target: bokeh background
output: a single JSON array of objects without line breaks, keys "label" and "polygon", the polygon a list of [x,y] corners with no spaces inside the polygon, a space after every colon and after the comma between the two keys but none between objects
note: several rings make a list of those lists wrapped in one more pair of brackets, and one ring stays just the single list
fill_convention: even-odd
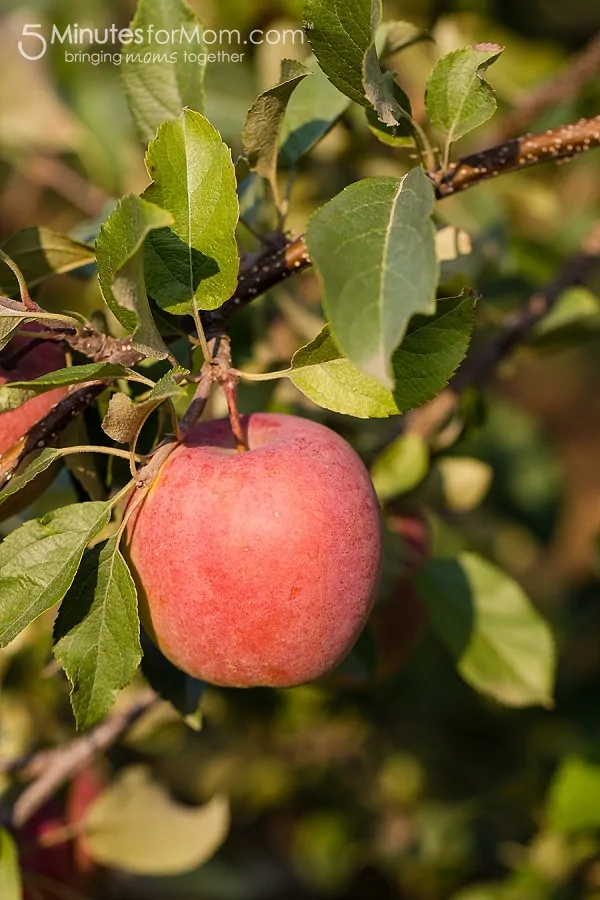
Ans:
[{"label": "bokeh background", "polygon": [[[145,718],[98,768],[102,777],[141,762],[183,803],[203,803],[218,793],[230,797],[232,830],[216,856],[194,873],[161,879],[94,870],[83,887],[29,881],[31,898],[165,900],[317,900],[592,900],[600,897],[600,567],[595,550],[600,523],[600,270],[585,287],[569,293],[562,307],[568,326],[540,334],[503,364],[493,386],[465,398],[466,428],[434,446],[431,467],[399,486],[390,509],[397,516],[418,514],[427,521],[437,553],[475,548],[514,576],[553,626],[560,661],[555,709],[507,710],[480,696],[461,681],[440,642],[428,632],[401,671],[381,681],[367,674],[358,688],[341,683],[316,684],[284,692],[206,690],[201,731],[192,731],[165,705]],[[25,22],[127,26],[134,12],[130,0],[0,0],[0,241],[33,224],[90,238],[119,195],[146,186],[143,151],[132,128],[115,65],[67,64],[59,44],[36,64],[23,60],[16,47]],[[600,68],[568,99],[561,98],[530,118],[518,112],[531,91],[554,78],[600,29],[600,6],[587,0],[456,0],[385,2],[385,18],[407,19],[430,30],[435,42],[419,43],[394,60],[417,117],[422,116],[424,83],[437,56],[468,43],[492,40],[507,47],[488,75],[498,94],[498,115],[459,146],[461,153],[487,147],[524,131],[546,128],[600,113]],[[439,222],[466,230],[473,251],[457,264],[453,281],[480,291],[476,340],[481,341],[557,273],[600,215],[600,155],[599,151],[562,166],[544,166],[491,181],[439,205]],[[73,737],[67,682],[51,663],[49,622],[43,619],[0,655],[0,756],[8,760],[34,747]],[[292,186],[288,228],[301,232],[310,212],[358,177],[405,172],[411,158],[374,140],[358,110],[351,110],[301,166]],[[257,369],[280,366],[319,329],[319,293],[313,274],[306,274],[273,291],[236,318],[233,335],[235,361]],[[308,47],[264,46],[249,49],[242,63],[212,65],[206,75],[207,114],[238,155],[242,120],[257,93],[275,82],[281,56],[306,54]],[[241,408],[286,410],[318,418],[340,431],[367,457],[394,430],[395,424],[344,419],[314,408],[289,386],[270,382],[241,389]],[[190,0],[205,26],[217,28],[297,27],[303,15],[300,0]],[[42,303],[90,313],[101,305],[96,281],[63,276],[42,286]],[[66,471],[28,516],[71,501],[79,495]],[[273,226],[259,191],[244,202],[257,228]],[[453,468],[447,461],[458,457],[471,463]]]}]

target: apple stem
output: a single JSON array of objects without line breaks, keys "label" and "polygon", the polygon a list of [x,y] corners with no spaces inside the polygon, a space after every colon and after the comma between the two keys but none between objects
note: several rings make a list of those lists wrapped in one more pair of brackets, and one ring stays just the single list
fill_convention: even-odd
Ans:
[{"label": "apple stem", "polygon": [[231,426],[236,442],[238,452],[245,452],[249,449],[245,438],[237,406],[236,392],[237,384],[233,377],[229,377],[222,385],[227,401]]}]

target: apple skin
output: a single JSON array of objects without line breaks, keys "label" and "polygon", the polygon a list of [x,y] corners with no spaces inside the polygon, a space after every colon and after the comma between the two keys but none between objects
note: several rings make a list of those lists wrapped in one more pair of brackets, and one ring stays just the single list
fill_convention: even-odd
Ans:
[{"label": "apple skin", "polygon": [[345,441],[325,426],[293,416],[259,413],[241,419],[250,450],[237,453],[228,420],[213,420],[196,426],[165,463],[148,494],[133,513],[126,530],[126,550],[139,590],[142,622],[165,656],[182,670],[206,682],[229,687],[289,687],[313,680],[334,668],[353,646],[369,615],[379,580],[381,563],[381,512],[369,477],[359,457]]},{"label": "apple skin", "polygon": [[[25,883],[24,900],[59,900],[63,895],[64,887],[72,884],[74,875],[71,848],[68,842],[62,840],[52,846],[44,846],[43,842],[64,829],[66,824],[61,807],[55,798],[51,798],[14,836],[20,852],[20,863],[23,870]],[[44,888],[37,881],[37,877],[44,878]],[[26,889],[30,882],[32,890]]]},{"label": "apple skin", "polygon": [[[0,385],[15,381],[27,381],[64,367],[66,356],[58,344],[48,341],[33,346],[31,350],[23,355],[14,367],[8,368],[3,364],[14,352],[26,346],[31,339],[19,336],[13,338],[0,353]],[[14,410],[0,413],[0,456],[22,437],[33,425],[47,414],[53,406],[67,394],[67,388],[60,388],[42,394],[27,401]],[[59,468],[53,466],[0,506],[0,522],[26,508],[34,502],[52,482]],[[27,323],[27,331],[43,331],[42,327],[35,323]]]}]

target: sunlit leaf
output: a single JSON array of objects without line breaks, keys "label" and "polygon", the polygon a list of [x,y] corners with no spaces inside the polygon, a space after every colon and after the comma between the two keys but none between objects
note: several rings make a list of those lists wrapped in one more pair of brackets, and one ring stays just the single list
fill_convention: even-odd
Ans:
[{"label": "sunlit leaf", "polygon": [[417,576],[419,592],[427,604],[432,624],[440,639],[450,652],[462,677],[475,689],[509,706],[524,706],[539,705],[551,707],[556,663],[554,644],[549,626],[531,604],[521,587],[504,572],[489,562],[473,553],[462,553],[455,559],[433,559],[426,564]]},{"label": "sunlit leaf", "polygon": [[[203,112],[203,86],[205,66],[191,63],[184,58],[184,50],[202,55],[206,50],[203,40],[203,29],[192,9],[182,0],[139,0],[136,13],[130,27],[134,31],[139,29],[144,37],[143,44],[129,44],[124,49],[124,61],[122,67],[123,86],[130,110],[141,140],[146,144],[156,136],[156,131],[164,120],[177,118],[185,106]],[[176,34],[177,39],[159,43],[153,36],[159,30],[171,35]],[[174,62],[169,60],[173,53],[177,56]]]},{"label": "sunlit leaf", "polygon": [[429,451],[426,443],[419,435],[410,433],[400,436],[387,447],[375,460],[371,468],[371,477],[377,494],[381,502],[385,502],[390,499],[408,492],[418,485],[427,474],[429,467]]},{"label": "sunlit leaf", "polygon": [[292,166],[320,140],[327,133],[349,106],[350,100],[335,87],[314,60],[309,66],[313,77],[303,79],[294,91],[288,102],[280,136],[279,161],[285,165]]},{"label": "sunlit leaf", "polygon": [[133,346],[146,356],[155,359],[165,359],[169,352],[160,335],[151,312],[147,294],[144,267],[144,241],[151,232],[173,225],[173,216],[165,210],[135,195],[131,194],[122,198],[114,211],[101,227],[96,246],[98,278],[104,300],[123,327],[133,335]]},{"label": "sunlit leaf", "polygon": [[6,829],[2,828],[0,831],[0,897],[4,900],[22,900],[22,887],[17,848],[15,843],[12,837]]},{"label": "sunlit leaf", "polygon": [[496,111],[496,101],[494,91],[484,79],[482,74],[502,53],[503,47],[497,44],[485,43],[456,50],[442,57],[436,64],[428,80],[426,90],[426,108],[429,117],[437,129],[446,135],[448,144],[452,143],[488,120]]},{"label": "sunlit leaf", "polygon": [[119,550],[119,540],[116,535],[101,547],[96,547],[86,553],[72,585],[62,603],[55,625],[55,655],[62,664],[72,685],[71,702],[78,728],[88,727],[103,717],[113,704],[119,691],[128,685],[134,677],[141,658],[136,588],[126,563]]},{"label": "sunlit leaf", "polygon": [[173,801],[162,787],[151,780],[148,772],[140,767],[123,770],[118,778],[92,804],[84,821],[85,846],[94,860],[102,865],[137,874],[157,876],[182,873],[198,867],[208,860],[225,840],[229,826],[229,812],[227,799],[218,795],[202,807],[183,806]]},{"label": "sunlit leaf", "polygon": [[110,521],[111,509],[110,504],[99,502],[87,502],[64,507],[48,513],[40,519],[29,521],[9,534],[0,545],[0,646],[7,646],[30,622],[62,600],[73,581],[86,547]]},{"label": "sunlit leaf", "polygon": [[368,178],[351,185],[322,207],[309,220],[306,239],[310,254],[323,286],[325,308],[334,337],[343,352],[357,367],[389,388],[393,388],[392,354],[404,336],[410,317],[417,312],[432,314],[435,310],[435,297],[439,272],[431,214],[434,202],[433,185],[418,166],[399,180],[390,177]]},{"label": "sunlit leaf", "polygon": [[281,64],[281,71],[278,84],[259,95],[247,114],[242,133],[244,151],[251,169],[269,181],[275,199],[279,206],[279,195],[277,183],[277,163],[279,151],[280,135],[288,103],[294,91],[306,77],[312,75],[311,70],[296,60],[284,59]]},{"label": "sunlit leaf", "polygon": [[549,828],[567,834],[575,834],[582,831],[596,831],[600,826],[600,807],[598,800],[600,793],[600,763],[576,756],[570,756],[563,760],[554,776],[550,785],[547,801],[546,814]]},{"label": "sunlit leaf", "polygon": [[344,356],[333,339],[329,326],[325,326],[318,336],[294,355],[289,376],[298,389],[317,404],[333,411],[362,418],[382,418],[416,408],[436,396],[445,386],[465,356],[469,344],[474,321],[474,299],[470,295],[438,301],[436,313],[430,317],[415,317],[406,336],[391,359],[397,386],[393,391],[388,390],[378,381],[363,373]]},{"label": "sunlit leaf", "polygon": [[153,184],[145,191],[144,198],[167,210],[173,215],[174,225],[151,233],[146,241],[146,279],[149,292],[161,307],[173,314],[189,314],[196,303],[200,309],[216,309],[232,295],[236,287],[238,270],[238,256],[235,233],[238,217],[238,205],[235,174],[230,151],[209,121],[198,113],[186,108],[178,119],[166,122],[160,127],[157,137],[149,146],[146,163]]},{"label": "sunlit leaf", "polygon": [[[34,287],[51,276],[72,271],[87,265],[95,261],[95,252],[93,246],[39,225],[22,230],[10,238],[2,245],[2,249],[17,264],[30,288]],[[18,295],[18,286],[13,274],[4,263],[0,261],[0,293]]]}]

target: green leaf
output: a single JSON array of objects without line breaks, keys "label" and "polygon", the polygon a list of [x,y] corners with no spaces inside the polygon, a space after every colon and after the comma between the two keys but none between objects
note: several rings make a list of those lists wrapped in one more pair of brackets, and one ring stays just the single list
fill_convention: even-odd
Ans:
[{"label": "green leaf", "polygon": [[146,279],[149,292],[162,308],[173,314],[190,314],[196,303],[199,309],[216,309],[232,295],[237,283],[238,257],[235,233],[238,217],[238,205],[235,174],[230,150],[222,141],[219,134],[205,117],[187,108],[178,119],[164,123],[159,129],[157,139],[150,144],[146,157],[148,171],[154,183],[145,191],[144,198],[171,212],[174,218],[173,226],[150,234],[146,243]]},{"label": "green leaf", "polygon": [[118,534],[101,547],[96,547],[86,553],[73,583],[61,605],[54,629],[55,642],[54,653],[63,666],[72,685],[71,702],[78,728],[86,728],[103,718],[113,704],[119,692],[132,681],[141,660],[136,588],[132,577],[119,549]]},{"label": "green leaf", "polygon": [[[132,44],[124,49],[130,60],[124,59],[122,70],[123,84],[130,111],[141,140],[146,144],[153,139],[159,126],[164,120],[177,118],[185,106],[203,112],[203,86],[205,67],[185,61],[184,50],[200,54],[205,52],[202,26],[192,10],[183,0],[139,0],[135,17],[130,26],[132,30],[140,29],[144,36],[143,44]],[[152,39],[152,28],[155,32],[164,30],[171,34],[176,33],[177,40],[161,44]],[[173,63],[166,59],[175,53],[177,58]],[[148,53],[152,60],[144,59]]]},{"label": "green leaf", "polygon": [[120,443],[135,444],[144,424],[152,412],[165,401],[170,401],[182,395],[182,387],[175,381],[176,377],[188,374],[188,370],[180,367],[176,367],[162,377],[142,401],[132,402],[126,394],[119,392],[114,394],[110,400],[108,410],[102,424],[103,431],[114,440]]},{"label": "green leaf", "polygon": [[0,545],[0,647],[6,646],[29,624],[44,612],[62,600],[73,581],[86,547],[110,521],[111,504],[96,502],[70,505],[51,512],[39,519],[29,521],[8,535]]},{"label": "green leaf", "polygon": [[600,793],[600,764],[580,757],[572,756],[563,760],[552,780],[547,801],[546,816],[549,827],[554,831],[570,835],[583,831],[596,831],[600,826],[600,807],[598,800]]},{"label": "green leaf", "polygon": [[27,321],[27,317],[14,311],[5,311],[5,307],[0,304],[0,350],[7,346],[15,332]]},{"label": "green leaf", "polygon": [[408,433],[400,436],[390,444],[375,460],[371,469],[371,476],[376,493],[382,503],[406,493],[416,487],[427,475],[429,468],[429,451],[426,443],[419,435]]},{"label": "green leaf", "polygon": [[370,129],[377,138],[384,143],[391,146],[411,146],[414,142],[414,131],[411,120],[411,106],[409,98],[395,80],[394,72],[387,72],[382,76],[386,86],[386,89],[391,95],[396,106],[404,110],[408,117],[395,115],[393,125],[386,125],[380,118],[375,108],[366,110],[367,121]]},{"label": "green leaf", "polygon": [[337,89],[327,77],[314,59],[309,66],[313,77],[303,79],[294,91],[288,102],[280,135],[279,162],[287,166],[293,166],[325,136],[349,106],[350,100]]},{"label": "green leaf", "polygon": [[[95,258],[94,248],[88,244],[43,227],[31,227],[18,232],[4,243],[1,248],[17,264],[30,288],[35,286],[52,275],[69,272],[94,262]],[[14,295],[18,294],[18,285],[11,271],[4,263],[0,262],[0,292]]]},{"label": "green leaf", "polygon": [[172,664],[146,634],[142,631],[142,641],[143,655],[141,667],[144,676],[152,688],[178,711],[188,725],[195,730],[199,730],[202,723],[202,715],[200,705],[205,689],[204,683],[190,676]]},{"label": "green leaf", "polygon": [[505,573],[476,554],[464,552],[455,559],[433,559],[417,575],[417,587],[428,607],[432,624],[440,639],[451,653],[464,680],[477,690],[506,705],[518,707],[536,705],[551,707],[555,670],[555,649],[549,626],[532,605],[520,586]]},{"label": "green leaf", "polygon": [[134,874],[159,876],[179,874],[197,868],[213,856],[225,839],[229,828],[229,809],[227,799],[218,795],[202,807],[184,806],[173,801],[163,788],[151,780],[150,773],[141,767],[133,767],[123,771],[91,805],[83,824],[86,848],[94,860],[99,864]]},{"label": "green leaf", "polygon": [[447,136],[448,145],[457,140],[489,119],[496,111],[496,101],[493,89],[483,78],[481,73],[497,60],[504,48],[498,44],[484,43],[456,50],[442,57],[436,64],[428,80],[426,90],[426,108],[428,116],[436,128]]},{"label": "green leaf", "polygon": [[366,96],[382,122],[392,129],[402,121],[408,127],[412,129],[412,119],[405,107],[406,100],[403,91],[399,94],[391,88],[390,79],[382,72],[374,42],[365,55],[363,70],[363,82]]},{"label": "green leaf", "polygon": [[380,120],[392,129],[403,119],[409,127],[411,121],[402,104],[398,102],[381,70],[377,48],[377,34],[381,19],[381,0],[358,0],[350,5],[340,0],[308,0],[305,9],[306,26],[313,50],[322,68],[333,84],[354,101],[366,107],[373,106]]},{"label": "green leaf", "polygon": [[21,474],[12,476],[8,483],[0,491],[0,506],[9,497],[17,492],[43,472],[51,467],[61,456],[60,450],[50,448],[46,448],[27,467]]},{"label": "green leaf", "polygon": [[434,203],[433,185],[419,166],[399,180],[391,177],[369,178],[352,184],[316,212],[309,220],[306,239],[310,255],[323,285],[325,309],[336,341],[345,354],[357,367],[389,388],[393,387],[392,354],[404,336],[409,320],[415,312],[433,313],[439,271],[431,215]]},{"label": "green leaf", "polygon": [[439,300],[436,314],[431,317],[415,317],[405,338],[392,357],[392,364],[397,384],[393,392],[383,387],[380,382],[362,373],[344,356],[331,336],[329,326],[325,326],[317,337],[294,355],[289,377],[298,389],[318,405],[336,412],[362,418],[383,418],[419,407],[437,395],[445,386],[466,355],[474,322],[474,298],[469,296]]},{"label": "green leaf", "polygon": [[80,384],[95,380],[124,378],[134,380],[140,380],[140,376],[133,370],[119,364],[103,363],[91,363],[58,370],[28,381],[14,381],[0,387],[0,413],[13,409],[35,396],[42,393],[61,387]]},{"label": "green leaf", "polygon": [[171,213],[130,193],[121,199],[113,213],[101,227],[96,246],[99,283],[104,300],[123,327],[133,335],[133,347],[151,359],[163,359],[167,357],[168,351],[159,333],[151,312],[146,289],[144,267],[144,241],[151,232],[171,226],[174,220]]},{"label": "green leaf", "polygon": [[281,131],[288,103],[295,89],[306,77],[312,75],[311,70],[296,60],[282,59],[279,83],[260,94],[249,110],[244,123],[242,133],[243,146],[250,168],[269,181],[277,207],[281,206],[277,182],[277,164]]},{"label": "green leaf", "polygon": [[336,412],[363,418],[387,417],[398,412],[392,393],[374,379],[364,374],[343,356],[332,337],[327,324],[315,339],[295,353],[289,377],[296,387],[314,402],[323,407]]},{"label": "green leaf", "polygon": [[16,331],[25,327],[27,322],[37,321],[42,323],[47,322],[54,326],[58,324],[79,327],[80,323],[75,319],[69,316],[49,313],[45,312],[41,313],[33,312],[24,313],[22,307],[17,305],[17,301],[13,301],[7,298],[0,297],[0,351],[6,346]]},{"label": "green leaf", "polygon": [[547,351],[555,351],[598,334],[600,327],[600,301],[588,288],[582,286],[566,289],[547,315],[540,320],[533,329],[528,339],[528,344]]},{"label": "green leaf", "polygon": [[475,317],[475,295],[462,295],[457,297],[438,300],[436,314],[430,317],[417,316],[411,321],[410,330],[394,354],[392,362],[396,383],[394,391],[394,399],[400,411],[406,411],[417,408],[436,396],[446,385],[466,355],[470,343]]},{"label": "green leaf", "polygon": [[22,886],[17,847],[11,835],[6,829],[2,828],[0,831],[0,897],[4,900],[22,900]]},{"label": "green leaf", "polygon": [[380,18],[379,3],[371,0],[356,0],[350,4],[345,0],[307,0],[304,9],[305,28],[308,34],[312,49],[322,69],[333,84],[350,99],[364,106],[370,105],[364,94],[363,79],[363,63],[366,52],[373,43],[374,34]]}]

